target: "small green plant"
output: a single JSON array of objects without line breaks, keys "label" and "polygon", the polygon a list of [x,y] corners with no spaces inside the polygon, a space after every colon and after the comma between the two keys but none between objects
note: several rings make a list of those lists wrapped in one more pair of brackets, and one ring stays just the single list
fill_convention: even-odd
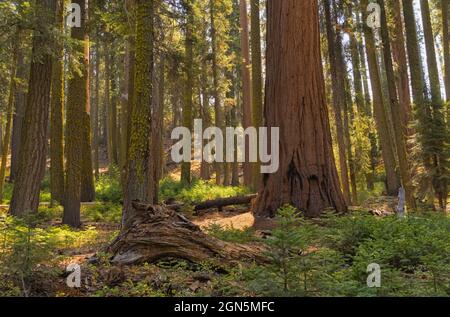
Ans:
[{"label": "small green plant", "polygon": [[261,265],[255,266],[246,272],[246,277],[250,289],[260,294],[274,296],[308,296],[313,290],[316,277],[316,271],[319,269],[317,261],[312,255],[314,254],[313,245],[317,230],[316,226],[309,223],[305,220],[300,218],[300,215],[294,207],[286,206],[278,210],[277,215],[278,227],[272,232],[272,236],[267,239],[266,243],[268,247],[267,255],[270,261],[269,265]]}]

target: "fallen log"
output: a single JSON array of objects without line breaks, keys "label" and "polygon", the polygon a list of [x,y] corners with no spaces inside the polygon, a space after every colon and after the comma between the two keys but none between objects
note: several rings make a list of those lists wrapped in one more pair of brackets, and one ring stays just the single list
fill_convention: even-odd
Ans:
[{"label": "fallen log", "polygon": [[[197,212],[214,208],[218,208],[221,212],[224,207],[236,205],[241,205],[250,204],[257,196],[257,194],[251,194],[251,195],[231,197],[229,198],[223,198],[212,200],[210,200],[198,203],[194,203],[194,211]],[[181,203],[177,203],[173,200],[168,200],[170,201],[166,201],[166,208],[176,211],[180,211],[185,205]]]},{"label": "fallen log", "polygon": [[122,265],[131,265],[147,263],[153,263],[159,260],[170,258],[183,259],[195,263],[200,263],[206,260],[217,260],[218,264],[228,264],[239,261],[253,261],[262,262],[266,260],[263,254],[264,247],[257,244],[238,244],[225,242],[208,235],[182,215],[165,207],[148,205],[134,202],[133,207],[136,212],[136,218],[128,229],[123,231],[106,250],[113,255],[111,260],[113,264]]},{"label": "fallen log", "polygon": [[196,204],[194,210],[197,211],[205,210],[213,208],[218,208],[221,212],[223,207],[229,206],[236,205],[250,204],[257,196],[257,194],[253,194],[251,195],[234,197],[217,199],[215,200],[211,200]]}]

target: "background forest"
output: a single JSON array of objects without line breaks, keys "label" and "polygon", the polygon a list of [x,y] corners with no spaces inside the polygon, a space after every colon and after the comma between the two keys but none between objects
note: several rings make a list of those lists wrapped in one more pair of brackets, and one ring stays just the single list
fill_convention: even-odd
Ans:
[{"label": "background forest", "polygon": [[[450,296],[450,222],[448,205],[450,94],[450,0],[73,0],[71,10],[67,0],[0,1],[0,136],[0,296]],[[260,174],[261,162],[243,163],[173,162],[171,132],[178,127],[193,129],[194,119],[202,119],[203,128],[250,127],[280,127],[280,168],[274,174]],[[367,288],[368,266],[376,262],[382,269],[381,287]],[[66,284],[69,264],[81,264],[82,283],[73,289]]]}]

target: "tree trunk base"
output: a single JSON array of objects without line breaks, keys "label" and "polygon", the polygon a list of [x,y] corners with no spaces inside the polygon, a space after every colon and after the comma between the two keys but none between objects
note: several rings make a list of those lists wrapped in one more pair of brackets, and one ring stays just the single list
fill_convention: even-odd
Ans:
[{"label": "tree trunk base", "polygon": [[134,202],[133,207],[137,215],[133,223],[128,228],[124,228],[121,233],[109,247],[107,251],[113,254],[111,263],[119,265],[134,265],[146,263],[153,263],[159,260],[170,258],[182,259],[197,263],[212,259],[221,264],[229,264],[239,261],[251,261],[264,262],[263,254],[264,248],[258,245],[246,245],[230,243],[219,240],[206,234],[196,225],[191,222],[182,215],[172,210],[159,206],[155,206]]}]

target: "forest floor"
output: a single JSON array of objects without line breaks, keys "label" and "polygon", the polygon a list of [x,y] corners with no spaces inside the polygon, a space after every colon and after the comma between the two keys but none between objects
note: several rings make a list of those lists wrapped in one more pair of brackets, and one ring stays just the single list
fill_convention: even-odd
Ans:
[{"label": "forest floor", "polygon": [[[427,211],[426,207],[404,219],[398,219],[394,213],[396,198],[379,197],[379,193],[371,193],[360,207],[352,207],[345,217],[328,214],[323,218],[310,220],[298,217],[292,208],[283,208],[270,233],[259,231],[253,227],[254,219],[249,206],[232,206],[220,211],[212,209],[195,216],[190,208],[181,211],[205,232],[224,241],[236,243],[258,243],[266,246],[268,263],[263,265],[244,262],[218,268],[215,260],[194,264],[181,260],[169,259],[155,263],[125,267],[111,265],[108,254],[103,251],[118,234],[121,215],[121,194],[118,169],[105,171],[96,184],[97,202],[82,207],[82,228],[76,230],[61,225],[62,207],[46,205],[41,206],[38,214],[26,219],[14,219],[7,217],[5,207],[0,214],[0,296],[198,296],[450,296],[450,220],[449,213]],[[161,199],[173,198],[188,205],[204,200],[248,194],[248,190],[241,187],[224,187],[197,180],[188,189],[173,178],[179,175],[175,169],[161,184],[160,193]],[[382,268],[383,280],[381,288],[367,288],[367,266],[377,262]],[[71,264],[79,264],[81,268],[81,288],[67,287],[66,267]],[[41,201],[49,201],[47,178],[42,185]],[[7,203],[11,193],[11,184],[6,186]]]}]

